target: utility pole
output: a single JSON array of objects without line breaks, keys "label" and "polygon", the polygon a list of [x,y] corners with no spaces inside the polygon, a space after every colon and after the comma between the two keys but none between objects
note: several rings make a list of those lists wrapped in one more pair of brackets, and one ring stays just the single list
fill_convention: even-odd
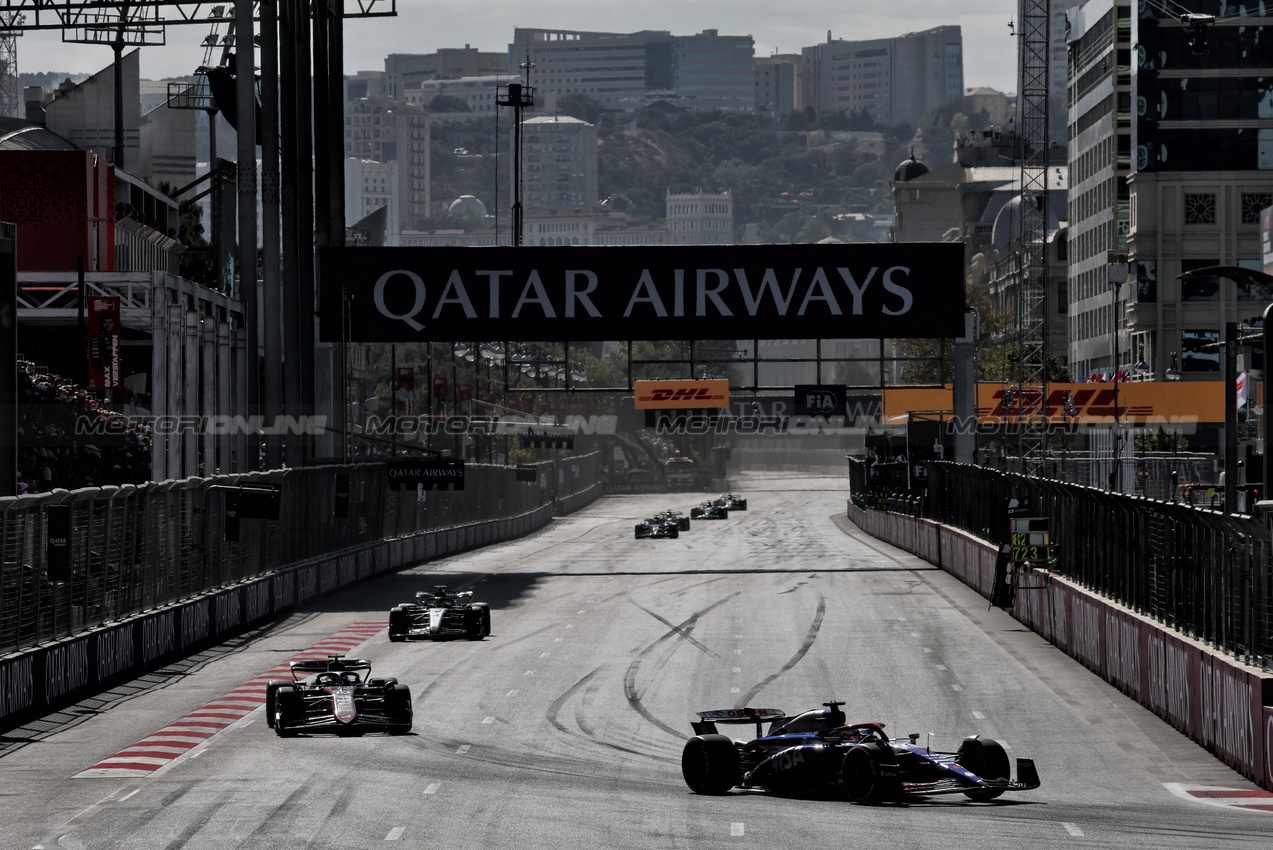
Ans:
[{"label": "utility pole", "polygon": [[525,83],[510,83],[503,88],[502,94],[497,90],[497,106],[510,107],[514,109],[513,193],[512,216],[512,243],[515,248],[521,246],[523,234],[522,183],[521,172],[522,150],[522,118],[524,109],[534,105],[535,89],[529,85],[530,72],[535,66],[528,59],[518,66],[525,72]]}]

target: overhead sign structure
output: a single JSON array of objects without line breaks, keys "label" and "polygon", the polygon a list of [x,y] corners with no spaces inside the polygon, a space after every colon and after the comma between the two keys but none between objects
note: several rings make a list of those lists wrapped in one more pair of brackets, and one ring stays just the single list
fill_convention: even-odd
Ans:
[{"label": "overhead sign structure", "polygon": [[342,302],[349,316],[350,342],[411,342],[480,339],[563,341],[616,339],[953,338],[964,334],[963,243],[857,244],[688,246],[471,248],[329,247],[319,252],[322,284],[320,334],[323,341],[341,341]]},{"label": "overhead sign structure", "polygon": [[640,410],[707,408],[724,408],[729,406],[729,381],[725,379],[685,380],[646,381],[640,380],[634,382],[634,408]]}]

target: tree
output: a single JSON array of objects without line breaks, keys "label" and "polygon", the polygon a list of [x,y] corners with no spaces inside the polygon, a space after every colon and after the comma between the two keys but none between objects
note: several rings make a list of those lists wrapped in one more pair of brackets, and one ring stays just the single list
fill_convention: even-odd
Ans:
[{"label": "tree", "polygon": [[580,93],[573,93],[564,96],[558,100],[557,107],[558,114],[577,118],[594,125],[598,125],[605,110],[601,103],[588,95]]}]

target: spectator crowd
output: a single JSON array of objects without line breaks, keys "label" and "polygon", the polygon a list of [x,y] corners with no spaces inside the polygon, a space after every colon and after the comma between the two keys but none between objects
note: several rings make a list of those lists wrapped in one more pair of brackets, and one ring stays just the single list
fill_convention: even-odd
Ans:
[{"label": "spectator crowd", "polygon": [[118,414],[103,407],[95,397],[69,379],[42,371],[27,360],[18,363],[17,442],[18,446],[17,491],[19,495],[49,492],[59,488],[71,490],[83,487],[143,483],[151,478],[151,434],[149,425],[132,425],[107,433],[94,433],[94,428]]}]

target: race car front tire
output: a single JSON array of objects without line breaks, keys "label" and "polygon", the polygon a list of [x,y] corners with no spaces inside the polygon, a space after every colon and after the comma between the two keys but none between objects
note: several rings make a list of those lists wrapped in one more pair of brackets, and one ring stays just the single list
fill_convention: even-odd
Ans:
[{"label": "race car front tire", "polygon": [[[1011,779],[1011,768],[1009,759],[1002,745],[997,741],[977,736],[970,736],[961,743],[955,760],[958,764],[982,779],[1007,781]],[[999,788],[980,788],[964,791],[965,795],[971,799],[979,801],[989,801],[1001,796],[1005,789]]]},{"label": "race car front tire", "polygon": [[740,759],[736,746],[727,736],[714,734],[694,736],[686,742],[682,756],[682,772],[687,785],[694,793],[706,795],[722,795],[737,785],[741,777]]},{"label": "race car front tire", "polygon": [[385,715],[396,723],[390,730],[390,734],[399,735],[406,734],[411,731],[413,718],[409,686],[398,684],[393,684],[386,688],[384,699]]},{"label": "race car front tire", "polygon": [[481,640],[485,637],[484,620],[481,610],[475,606],[470,606],[465,615],[464,621],[466,634],[466,638],[471,641],[476,641]]},{"label": "race car front tire", "polygon": [[268,727],[273,728],[275,724],[276,700],[276,696],[277,690],[281,687],[289,687],[293,685],[293,682],[288,680],[273,680],[267,683],[266,700],[266,718]]},{"label": "race car front tire", "polygon": [[293,685],[283,685],[275,690],[275,703],[276,717],[273,725],[277,734],[281,737],[293,737],[297,730],[290,725],[302,720],[304,711],[302,698]]},{"label": "race car front tire", "polygon": [[885,745],[877,743],[867,743],[854,746],[846,754],[841,768],[840,783],[846,797],[850,802],[867,805],[877,804],[894,792],[893,783],[884,777],[881,766],[891,758],[891,751]]},{"label": "race car front tire", "polygon": [[401,642],[406,640],[410,624],[408,613],[402,606],[391,609],[389,613],[388,634],[390,642]]},{"label": "race car front tire", "polygon": [[676,526],[671,526],[669,532],[669,537],[675,539],[679,538],[679,528]]},{"label": "race car front tire", "polygon": [[482,632],[483,636],[489,636],[491,632],[491,617],[488,603],[473,603],[471,607],[480,611],[481,615]]}]

